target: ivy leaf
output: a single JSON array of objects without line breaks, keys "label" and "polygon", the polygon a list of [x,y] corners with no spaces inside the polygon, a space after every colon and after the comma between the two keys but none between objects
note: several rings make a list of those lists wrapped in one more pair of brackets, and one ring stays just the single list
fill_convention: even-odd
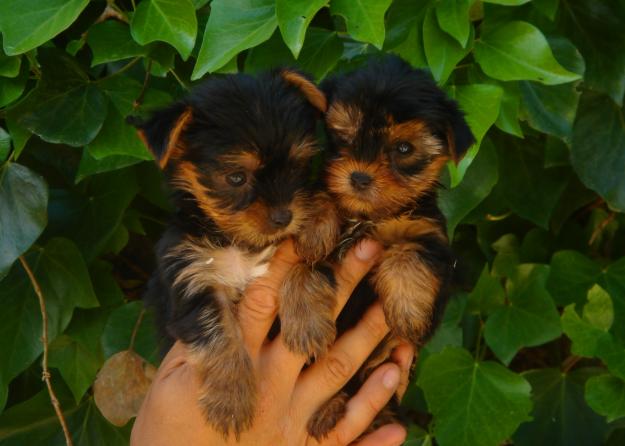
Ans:
[{"label": "ivy leaf", "polygon": [[582,78],[578,74],[568,71],[559,64],[554,57],[546,39],[539,29],[526,22],[518,21],[513,21],[484,29],[480,40],[475,43],[475,56],[476,60],[486,74],[493,78],[506,81],[519,80],[534,80],[549,85],[559,84],[573,81]]},{"label": "ivy leaf", "polygon": [[0,2],[0,29],[3,35],[3,45],[6,55],[14,55],[24,53],[41,45],[69,27],[88,4],[88,0],[21,0],[17,2],[6,1]]},{"label": "ivy leaf", "polygon": [[489,195],[493,187],[498,182],[498,175],[497,156],[491,141],[486,141],[482,146],[467,171],[459,185],[450,189],[440,189],[438,197],[438,205],[445,216],[447,221],[447,231],[451,239],[457,225],[485,198]]},{"label": "ivy leaf", "polygon": [[91,155],[87,146],[83,150],[78,169],[76,173],[75,182],[76,184],[88,177],[97,174],[118,170],[142,162],[142,160],[133,156],[116,155],[108,156],[104,158],[98,159]]},{"label": "ivy leaf", "polygon": [[484,338],[491,349],[504,364],[508,365],[521,347],[530,347],[540,345],[557,338],[561,333],[559,314],[549,294],[544,287],[548,272],[547,268],[527,264],[518,266],[516,272],[516,280],[522,285],[516,285],[514,281],[508,281],[508,292],[509,304],[495,309],[490,315],[485,324]]},{"label": "ivy leaf", "polygon": [[625,211],[625,177],[621,174],[625,168],[625,115],[623,110],[615,105],[609,97],[589,92],[585,92],[581,97],[576,118],[574,123],[571,150],[571,164],[584,184],[601,195],[614,210]]},{"label": "ivy leaf", "polygon": [[204,74],[214,72],[223,66],[241,51],[256,46],[270,38],[277,26],[277,21],[274,0],[214,0],[211,4],[211,13],[209,17],[198,57],[191,78],[195,80],[201,78]]},{"label": "ivy leaf", "polygon": [[458,62],[464,58],[472,48],[471,44],[464,48],[453,38],[440,28],[436,18],[434,9],[430,9],[425,16],[423,27],[423,41],[425,53],[431,71],[433,76],[439,84],[444,85]]},{"label": "ivy leaf", "polygon": [[[521,423],[530,419],[528,415],[531,409],[530,392],[530,385],[524,378],[491,361],[476,362],[465,349],[448,347],[440,353],[430,355],[423,365],[418,383],[424,391],[428,405],[434,416],[434,433],[441,446],[496,446],[509,437]],[[498,423],[491,423],[494,418]]]},{"label": "ivy leaf", "polygon": [[580,51],[585,60],[587,69],[584,78],[584,84],[596,91],[609,95],[615,103],[622,105],[625,92],[625,28],[622,23],[625,18],[625,6],[618,0],[607,0],[599,2],[592,0],[578,0],[573,2],[561,2],[560,18],[561,24],[568,37]]},{"label": "ivy leaf", "polygon": [[599,265],[579,252],[571,250],[557,251],[551,259],[551,263],[550,274],[547,283],[547,288],[552,295],[557,304],[563,306],[572,303],[582,304],[586,298],[586,294],[592,285],[595,284],[601,275],[601,269]]},{"label": "ivy leaf", "polygon": [[501,101],[500,111],[495,124],[501,130],[514,136],[523,137],[523,132],[519,124],[519,114],[521,103],[521,94],[519,88],[519,83],[515,82],[507,82],[499,84],[503,89],[503,95]]},{"label": "ivy leaf", "polygon": [[482,140],[488,130],[495,122],[499,114],[503,92],[501,88],[495,85],[487,84],[474,84],[465,86],[454,86],[449,89],[450,96],[457,100],[461,109],[465,114],[465,118],[476,140],[476,144],[471,147],[457,166],[448,164],[451,177],[451,184],[453,188],[462,180],[468,168],[472,163],[476,155]]},{"label": "ivy leaf", "polygon": [[543,228],[547,229],[551,215],[570,179],[569,169],[563,168],[554,168],[544,169],[542,147],[515,139],[511,141],[505,146],[497,143],[500,175],[499,187],[508,206],[518,215],[529,220]]},{"label": "ivy leaf", "polygon": [[491,273],[496,277],[513,277],[517,271],[517,267],[520,263],[519,244],[518,238],[513,234],[505,234],[492,244],[492,248],[497,254],[493,261]]},{"label": "ivy leaf", "polygon": [[276,0],[276,14],[280,30],[284,41],[291,51],[294,57],[297,59],[301,51],[308,26],[315,15],[320,9],[328,5],[329,0]]},{"label": "ivy leaf", "polygon": [[154,158],[139,138],[135,129],[126,123],[124,119],[118,111],[113,107],[109,107],[106,119],[100,132],[96,138],[88,145],[89,154],[93,157],[99,160],[106,157],[114,155],[120,155],[129,156],[143,160],[151,160]]},{"label": "ivy leaf", "polygon": [[584,384],[601,370],[585,368],[565,373],[558,369],[545,368],[547,369],[532,370],[523,374],[532,386],[532,398],[534,406],[532,414],[532,421],[522,424],[513,436],[514,444],[518,446],[534,446],[538,444],[547,444],[551,446],[594,446],[602,443],[605,434],[607,430],[607,425],[604,419],[591,410],[584,398]]},{"label": "ivy leaf", "polygon": [[132,36],[141,46],[156,41],[161,41],[171,44],[179,53],[183,60],[187,60],[193,49],[197,33],[197,20],[193,3],[189,0],[147,0],[140,2],[132,18],[130,28]]},{"label": "ivy leaf", "polygon": [[0,169],[0,226],[2,230],[2,237],[0,237],[0,280],[4,277],[15,260],[33,244],[42,232],[47,223],[48,188],[43,178],[24,166],[14,163],[6,163]]},{"label": "ivy leaf", "polygon": [[422,349],[420,354],[427,355],[431,353],[438,353],[448,346],[462,347],[463,334],[462,329],[459,324],[464,314],[467,302],[467,297],[464,293],[452,297],[447,305],[441,322],[432,337]]},{"label": "ivy leaf", "polygon": [[105,357],[109,358],[115,354],[129,349],[133,331],[140,317],[142,318],[136,334],[134,349],[140,356],[155,364],[159,358],[154,319],[153,313],[149,311],[145,312],[144,316],[140,316],[143,309],[143,303],[135,301],[124,305],[112,311],[107,322],[101,339]]},{"label": "ivy leaf", "polygon": [[49,361],[49,366],[58,368],[65,382],[71,390],[76,402],[79,403],[82,397],[93,382],[101,363],[100,359],[90,350],[78,342],[66,335],[62,335],[55,340],[50,346]]},{"label": "ivy leaf", "polygon": [[16,78],[10,78],[0,77],[0,107],[3,107],[13,102],[21,96],[25,88],[28,77],[28,69],[24,67],[28,64],[22,64],[21,72]]},{"label": "ivy leaf", "polygon": [[[0,163],[4,162],[8,156],[10,151],[11,143],[11,139],[9,134],[4,128],[0,127]],[[2,178],[2,174],[0,174],[0,179]],[[3,269],[0,267],[0,271]],[[0,188],[1,190],[1,185]]]},{"label": "ivy leaf", "polygon": [[386,16],[386,36],[384,46],[384,50],[398,55],[415,67],[427,68],[427,62],[423,46],[423,32],[422,27],[425,15],[431,5],[432,1],[428,0],[416,3],[411,0],[395,0],[390,7]]},{"label": "ivy leaf", "polygon": [[354,39],[372,44],[380,50],[384,42],[385,35],[384,16],[392,1],[393,0],[370,0],[365,2],[364,0],[332,0],[330,7],[332,15],[340,15],[345,19],[347,27],[347,31]]},{"label": "ivy leaf", "polygon": [[516,6],[521,5],[527,3],[532,0],[482,0],[486,3],[489,3],[502,5],[509,6]]},{"label": "ivy leaf", "polygon": [[99,65],[99,64],[121,60],[146,54],[146,50],[136,43],[133,39],[130,32],[130,28],[125,24],[115,20],[108,20],[94,25],[88,31],[87,40],[93,54],[91,66]]},{"label": "ivy leaf", "polygon": [[617,419],[625,416],[625,381],[609,374],[591,377],[586,383],[585,392],[585,397],[588,404],[595,412],[606,417],[609,423]]},{"label": "ivy leaf", "polygon": [[471,23],[469,17],[469,10],[474,0],[441,0],[436,6],[436,16],[441,29],[455,38],[462,47],[466,46],[469,38]]},{"label": "ivy leaf", "polygon": [[[69,240],[58,238],[50,240],[43,248],[38,247],[30,251],[25,258],[40,286],[45,299],[48,318],[48,335],[50,342],[66,328],[70,321],[75,307],[90,308],[98,306],[85,263],[77,248]],[[42,353],[41,334],[41,316],[38,301],[29,278],[21,265],[15,265],[0,287],[0,300],[7,315],[12,315],[0,325],[0,339],[4,340],[0,345],[0,387],[4,387],[18,374],[30,365]],[[4,406],[4,401],[0,401],[0,407]]]},{"label": "ivy leaf", "polygon": [[481,313],[486,315],[491,313],[495,310],[503,305],[505,300],[505,292],[499,279],[491,275],[489,271],[488,264],[486,264],[474,288],[469,295],[467,305],[467,311],[474,313]]},{"label": "ivy leaf", "polygon": [[21,56],[6,56],[0,47],[0,76],[4,77],[13,78],[17,77],[20,72],[21,62]]}]

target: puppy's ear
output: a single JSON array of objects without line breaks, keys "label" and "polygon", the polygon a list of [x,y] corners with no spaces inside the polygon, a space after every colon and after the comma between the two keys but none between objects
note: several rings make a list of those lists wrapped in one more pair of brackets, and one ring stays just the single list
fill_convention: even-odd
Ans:
[{"label": "puppy's ear", "polygon": [[156,112],[147,121],[141,122],[133,118],[128,119],[129,123],[135,126],[141,139],[154,156],[157,163],[163,170],[167,165],[169,161],[182,149],[178,143],[182,132],[192,119],[192,115],[191,108],[182,103],[176,103],[166,108]]},{"label": "puppy's ear", "polygon": [[456,164],[461,160],[470,146],[475,143],[475,139],[464,117],[463,112],[459,110],[456,104],[453,104],[453,107],[449,107],[451,111],[446,133],[448,149],[451,157]]},{"label": "puppy's ear", "polygon": [[325,113],[327,109],[327,100],[325,94],[316,86],[314,82],[298,71],[291,69],[282,69],[280,72],[280,76],[288,83],[298,88],[308,101],[318,110],[322,113]]}]

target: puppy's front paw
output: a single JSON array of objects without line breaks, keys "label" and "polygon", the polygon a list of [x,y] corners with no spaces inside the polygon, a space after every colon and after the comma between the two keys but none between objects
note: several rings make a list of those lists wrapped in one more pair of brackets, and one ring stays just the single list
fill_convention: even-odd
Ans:
[{"label": "puppy's front paw", "polygon": [[207,421],[212,427],[223,435],[226,440],[231,433],[238,439],[241,433],[251,427],[253,421],[255,406],[257,398],[254,373],[251,362],[247,356],[235,355],[235,358],[223,358],[222,362],[212,361],[211,368],[204,371],[205,380],[201,390],[199,401]]},{"label": "puppy's front paw", "polygon": [[327,436],[331,430],[335,427],[338,422],[346,414],[346,405],[349,399],[347,392],[340,392],[333,397],[320,408],[317,411],[309,421],[307,425],[307,432],[319,442]]},{"label": "puppy's front paw", "polygon": [[318,269],[314,269],[304,264],[299,264],[291,269],[281,289],[280,298],[280,317],[282,338],[289,350],[307,357],[319,357],[324,354],[329,346],[335,340],[336,332],[333,314],[336,303],[335,298],[334,286],[328,275],[323,273]]},{"label": "puppy's front paw", "polygon": [[331,199],[327,194],[319,193],[313,199],[311,204],[312,210],[308,220],[309,220],[299,232],[295,241],[295,246],[297,254],[305,260],[308,264],[313,264],[328,257],[332,252],[336,246],[339,238],[341,222]]}]

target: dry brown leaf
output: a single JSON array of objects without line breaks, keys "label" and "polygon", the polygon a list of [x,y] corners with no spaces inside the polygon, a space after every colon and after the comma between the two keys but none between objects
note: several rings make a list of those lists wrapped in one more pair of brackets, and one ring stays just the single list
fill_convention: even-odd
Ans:
[{"label": "dry brown leaf", "polygon": [[136,416],[156,372],[156,368],[143,359],[133,351],[127,350],[115,354],[106,361],[99,373],[94,384],[94,397],[96,405],[102,414],[108,421],[117,426],[123,426],[132,418]]}]

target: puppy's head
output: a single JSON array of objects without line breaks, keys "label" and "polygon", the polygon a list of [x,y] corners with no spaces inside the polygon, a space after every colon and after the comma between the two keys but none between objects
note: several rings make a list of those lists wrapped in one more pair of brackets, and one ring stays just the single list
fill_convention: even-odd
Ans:
[{"label": "puppy's head", "polygon": [[326,124],[332,157],[327,166],[327,183],[342,209],[349,215],[374,219],[395,215],[437,185],[439,172],[449,159],[458,160],[475,140],[455,101],[450,100],[435,84],[426,72],[413,69],[399,58],[389,57],[372,63],[367,67],[328,81],[323,85],[329,100]]},{"label": "puppy's head", "polygon": [[140,135],[151,150],[174,190],[181,206],[190,202],[234,241],[256,247],[266,246],[296,232],[307,216],[307,198],[312,157],[317,151],[315,133],[316,123],[326,108],[325,95],[305,76],[291,69],[280,69],[256,77],[240,74],[210,79],[200,86],[186,99],[154,114],[150,120],[138,126]]}]

